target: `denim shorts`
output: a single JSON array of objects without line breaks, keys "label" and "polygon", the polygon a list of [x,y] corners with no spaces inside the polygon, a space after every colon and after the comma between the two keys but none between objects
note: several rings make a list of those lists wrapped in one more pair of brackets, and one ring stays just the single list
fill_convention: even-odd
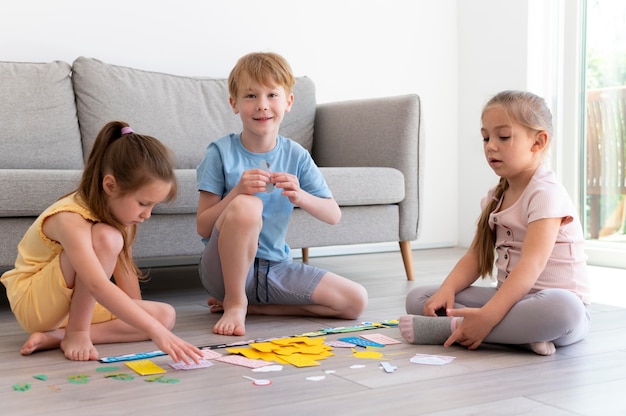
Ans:
[{"label": "denim shorts", "polygon": [[[249,304],[276,304],[291,305],[314,304],[310,297],[327,271],[304,263],[285,261],[279,262],[256,258],[250,266],[246,279],[245,290]],[[199,273],[201,282],[209,295],[223,301],[225,289],[218,249],[219,232],[215,227],[202,255],[199,266]]]}]

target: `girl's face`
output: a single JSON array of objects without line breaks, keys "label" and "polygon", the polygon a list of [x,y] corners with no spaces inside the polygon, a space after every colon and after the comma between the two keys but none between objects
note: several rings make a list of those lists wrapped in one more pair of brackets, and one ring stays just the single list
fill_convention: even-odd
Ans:
[{"label": "girl's face", "polygon": [[541,161],[541,150],[547,142],[547,136],[545,132],[532,131],[511,120],[503,109],[498,106],[485,110],[482,119],[481,133],[483,137],[484,152],[489,165],[498,176],[509,179],[522,173],[535,170]]},{"label": "girl's face", "polygon": [[119,192],[119,187],[112,176],[106,175],[104,181],[104,188],[109,197],[108,201],[110,210],[116,219],[126,226],[141,223],[146,219],[150,218],[152,210],[156,204],[163,201],[169,194],[172,185],[170,182],[161,180],[154,180],[135,191],[124,193]]},{"label": "girl's face", "polygon": [[239,114],[242,120],[244,132],[247,136],[268,137],[275,139],[282,121],[286,112],[290,111],[294,98],[293,94],[287,94],[284,87],[275,85],[261,85],[256,82],[252,82],[245,88],[241,89],[238,93],[237,97],[230,97],[230,104],[235,114]]}]

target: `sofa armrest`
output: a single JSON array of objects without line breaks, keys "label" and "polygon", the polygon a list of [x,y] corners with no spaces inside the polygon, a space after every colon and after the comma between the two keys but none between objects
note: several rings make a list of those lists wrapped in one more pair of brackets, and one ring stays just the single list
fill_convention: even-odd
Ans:
[{"label": "sofa armrest", "polygon": [[312,155],[319,167],[390,167],[398,169],[405,175],[405,198],[400,204],[400,232],[399,241],[411,241],[417,238],[419,228],[420,204],[423,185],[423,158],[424,138],[422,133],[421,106],[419,96],[413,94],[408,95],[319,104],[316,109]]}]

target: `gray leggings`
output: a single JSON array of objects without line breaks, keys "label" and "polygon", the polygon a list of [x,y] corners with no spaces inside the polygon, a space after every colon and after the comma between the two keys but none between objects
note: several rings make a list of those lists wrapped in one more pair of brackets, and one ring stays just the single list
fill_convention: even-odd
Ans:
[{"label": "gray leggings", "polygon": [[[551,341],[557,346],[566,346],[582,340],[589,331],[590,323],[590,316],[586,307],[574,293],[563,289],[546,289],[527,295],[514,305],[500,323],[494,327],[484,341],[488,343],[509,344],[527,344],[533,342]],[[489,287],[470,286],[457,294],[455,300],[455,308],[479,308],[486,304],[496,292],[497,288]],[[422,315],[425,302],[439,289],[439,285],[416,287],[406,295],[406,310],[408,314],[417,315]]]}]

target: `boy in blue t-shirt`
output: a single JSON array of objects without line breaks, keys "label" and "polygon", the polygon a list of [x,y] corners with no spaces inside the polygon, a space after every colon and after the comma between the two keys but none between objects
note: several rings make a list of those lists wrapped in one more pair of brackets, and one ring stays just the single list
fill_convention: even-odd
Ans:
[{"label": "boy in blue t-shirt", "polygon": [[292,262],[289,246],[285,242],[288,224],[294,206],[300,207],[316,218],[330,224],[339,223],[341,212],[321,173],[306,150],[296,142],[277,134],[285,113],[290,111],[294,98],[292,91],[295,80],[288,63],[279,55],[272,53],[252,53],[240,58],[229,77],[230,104],[234,112],[241,117],[243,128],[241,133],[228,135],[210,144],[197,170],[198,188],[200,192],[197,216],[197,229],[206,245],[200,263],[200,279],[211,297],[208,302],[213,311],[224,311],[213,329],[217,335],[245,335],[245,314],[324,316],[351,319],[357,319],[367,305],[367,292],[361,285],[336,274],[305,264]]}]

